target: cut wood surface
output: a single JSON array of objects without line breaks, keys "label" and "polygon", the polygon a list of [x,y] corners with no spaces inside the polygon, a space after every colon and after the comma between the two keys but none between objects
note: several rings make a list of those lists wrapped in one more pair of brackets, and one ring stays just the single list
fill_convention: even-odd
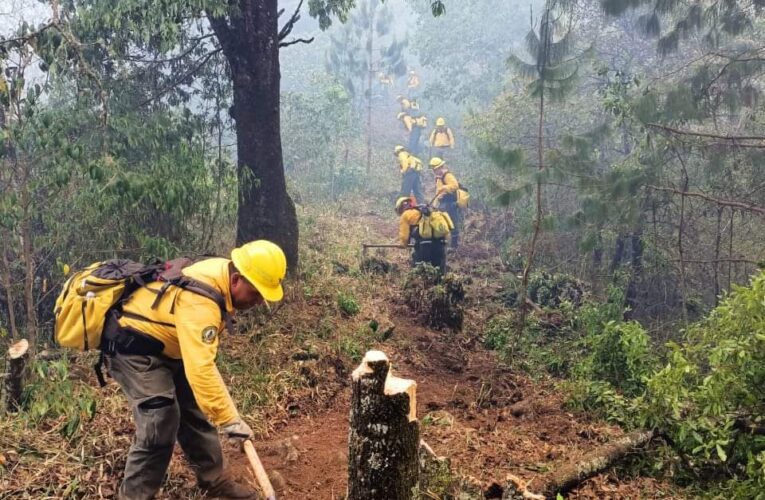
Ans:
[{"label": "cut wood surface", "polygon": [[386,355],[380,351],[369,351],[352,374],[352,389],[349,436],[348,477],[348,500],[408,500],[413,498],[418,485],[418,466],[419,430],[416,415],[416,383],[412,380],[401,379],[390,374],[390,364]]}]

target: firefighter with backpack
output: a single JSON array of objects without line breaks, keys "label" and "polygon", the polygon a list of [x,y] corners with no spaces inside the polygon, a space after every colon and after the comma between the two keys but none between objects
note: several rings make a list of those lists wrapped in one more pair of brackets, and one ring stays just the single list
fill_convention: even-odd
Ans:
[{"label": "firefighter with backpack", "polygon": [[97,263],[70,278],[56,303],[56,339],[62,346],[82,349],[100,348],[108,372],[120,385],[131,407],[137,433],[127,456],[123,481],[118,494],[119,499],[151,499],[160,488],[177,440],[194,471],[199,486],[208,496],[229,499],[259,498],[254,491],[238,483],[225,471],[218,430],[232,439],[242,441],[253,438],[253,432],[238,412],[215,364],[221,332],[226,327],[231,335],[231,314],[236,310],[245,310],[257,305],[281,300],[283,296],[282,282],[286,273],[286,258],[280,247],[270,241],[258,240],[234,249],[230,258],[209,258],[193,263],[188,259],[177,259],[162,266],[144,266],[131,261],[119,260]]},{"label": "firefighter with backpack", "polygon": [[457,249],[459,243],[459,232],[462,222],[462,210],[468,206],[469,196],[467,189],[460,185],[453,173],[449,170],[445,161],[439,157],[432,157],[429,162],[429,166],[434,173],[436,184],[436,194],[434,204],[441,209],[447,212],[454,224],[454,228],[451,232],[451,248]]},{"label": "firefighter with backpack", "polygon": [[403,246],[407,246],[410,242],[414,242],[413,265],[422,262],[426,262],[439,269],[442,273],[446,273],[446,239],[454,226],[448,214],[435,208],[422,204],[417,204],[412,197],[399,197],[396,202],[395,209],[400,218],[399,223],[399,243]]},{"label": "firefighter with backpack", "polygon": [[400,196],[414,196],[417,203],[424,203],[425,199],[422,190],[422,181],[421,174],[423,165],[420,159],[410,153],[407,149],[400,145],[394,147],[394,156],[396,157],[402,178],[402,182]]}]

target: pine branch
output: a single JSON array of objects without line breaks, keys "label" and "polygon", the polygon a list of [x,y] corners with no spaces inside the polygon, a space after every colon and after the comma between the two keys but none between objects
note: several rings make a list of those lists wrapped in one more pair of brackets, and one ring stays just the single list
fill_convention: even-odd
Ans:
[{"label": "pine branch", "polygon": [[765,136],[738,136],[722,135],[682,130],[656,123],[645,123],[646,126],[663,130],[670,133],[680,135],[686,135],[731,141],[746,140],[765,141]]},{"label": "pine branch", "polygon": [[720,206],[726,206],[740,209],[746,211],[753,212],[763,216],[765,216],[765,208],[739,201],[722,199],[712,197],[703,193],[683,191],[675,188],[662,187],[651,185],[647,185],[646,187],[653,190],[667,192],[684,196],[697,198],[714,203]]}]

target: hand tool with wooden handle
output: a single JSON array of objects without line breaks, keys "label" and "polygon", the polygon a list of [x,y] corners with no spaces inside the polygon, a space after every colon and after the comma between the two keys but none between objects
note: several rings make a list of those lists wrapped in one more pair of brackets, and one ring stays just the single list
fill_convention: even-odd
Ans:
[{"label": "hand tool with wooden handle", "polygon": [[276,500],[276,495],[266,472],[257,454],[252,441],[248,439],[243,442],[243,447],[254,473],[260,487],[267,500]]}]

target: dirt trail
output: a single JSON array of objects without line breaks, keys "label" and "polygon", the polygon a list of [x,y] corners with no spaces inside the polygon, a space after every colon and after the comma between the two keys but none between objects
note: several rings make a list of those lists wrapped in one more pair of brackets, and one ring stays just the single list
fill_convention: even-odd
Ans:
[{"label": "dirt trail", "polygon": [[[421,423],[421,435],[437,454],[450,457],[455,471],[488,491],[494,483],[503,485],[508,472],[530,481],[548,470],[553,461],[579,456],[597,445],[623,433],[620,428],[573,415],[564,408],[564,396],[555,389],[552,381],[532,381],[528,377],[499,368],[495,356],[480,345],[474,332],[480,332],[487,313],[468,316],[466,333],[458,335],[435,332],[417,325],[402,305],[388,303],[388,316],[395,319],[396,328],[393,337],[377,347],[389,355],[396,375],[416,380],[418,387],[418,417]],[[319,408],[301,403],[299,414],[276,425],[268,439],[258,441],[256,445],[266,468],[274,479],[276,489],[282,499],[336,499],[344,497],[347,478],[347,451],[349,388],[346,382],[333,399]],[[588,481],[568,498],[670,498],[663,485],[647,478],[618,481],[608,474],[603,474]],[[451,265],[459,272],[469,275],[475,266],[497,266],[489,242],[462,247]],[[468,295],[479,296],[492,286],[488,280],[472,285]],[[242,473],[246,466],[240,455],[228,453],[233,466]],[[367,223],[379,230],[392,228],[378,217],[368,218]],[[520,401],[530,402],[528,412],[514,412],[508,407]],[[390,256],[405,270],[407,257],[401,253]]]},{"label": "dirt trail", "polygon": [[[503,484],[508,472],[529,480],[547,470],[553,461],[579,455],[598,444],[623,433],[619,428],[578,419],[563,408],[563,397],[547,383],[534,383],[526,378],[493,368],[497,364],[490,353],[465,350],[440,334],[403,322],[398,325],[412,335],[413,341],[408,346],[380,345],[392,358],[396,375],[414,379],[418,382],[418,416],[422,425],[422,436],[437,454],[450,457],[455,470],[487,490],[494,483]],[[257,443],[267,471],[278,478],[275,482],[281,499],[342,499],[346,488],[349,391],[346,387],[335,399],[330,407],[289,420],[267,440]],[[615,484],[606,474],[587,482],[572,498],[666,498],[659,486],[648,478]],[[507,407],[521,400],[533,401],[531,413],[514,416]]]}]

